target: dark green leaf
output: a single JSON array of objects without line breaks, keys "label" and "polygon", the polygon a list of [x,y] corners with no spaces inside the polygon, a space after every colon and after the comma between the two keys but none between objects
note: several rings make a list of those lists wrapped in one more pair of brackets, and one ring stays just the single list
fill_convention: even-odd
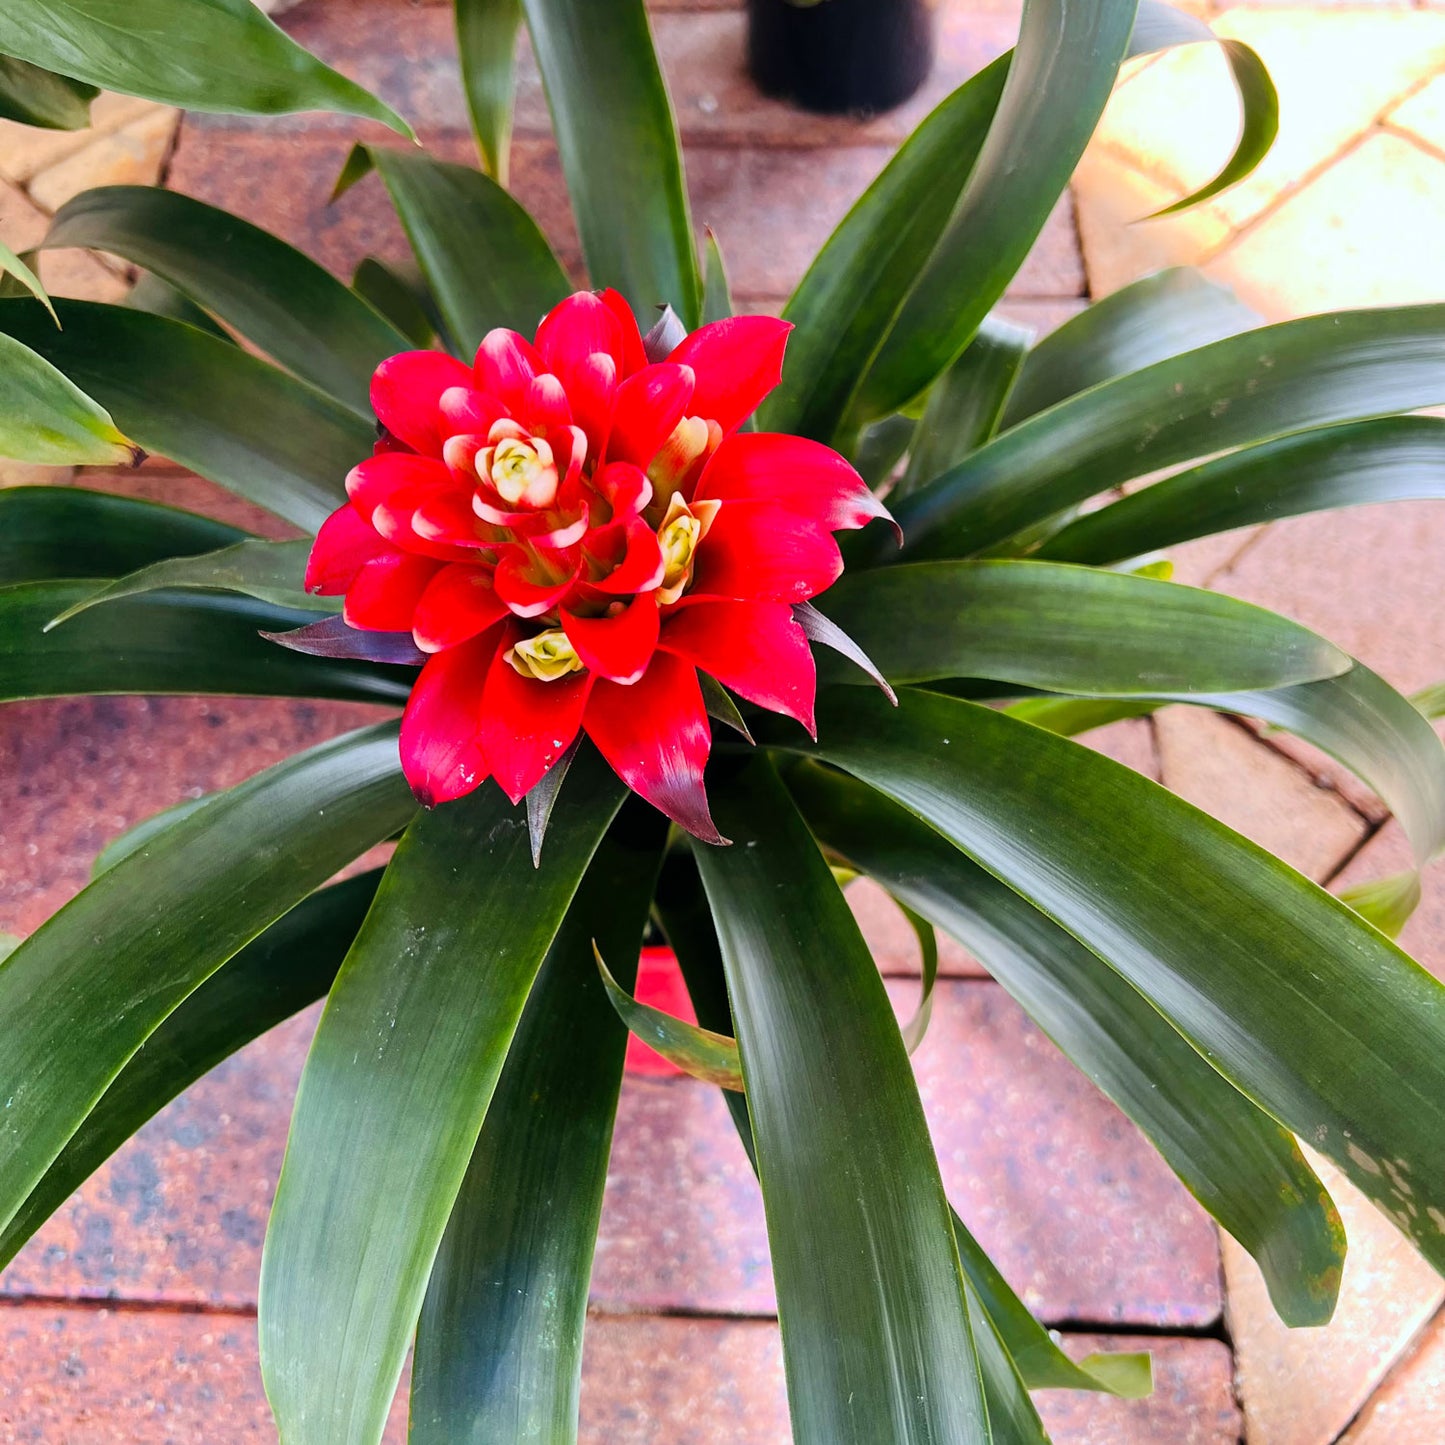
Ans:
[{"label": "dark green leaf", "polygon": [[163,1020],[216,969],[332,874],[401,825],[416,807],[397,765],[396,728],[389,725],[348,735],[296,756],[237,787],[116,865],[52,917],[0,966],[0,1014],[11,1022],[0,1043],[0,1229],[11,1220],[123,1066]]},{"label": "dark green leaf", "polygon": [[705,267],[702,321],[706,323],[729,318],[734,314],[724,261],[718,242],[710,228],[705,234]]},{"label": "dark green leaf", "polygon": [[893,474],[897,465],[909,448],[918,424],[913,417],[900,413],[895,413],[863,428],[852,451],[852,462],[872,490],[880,490]]},{"label": "dark green leaf", "polygon": [[[128,465],[138,460],[138,449],[117,428],[110,415],[42,354],[11,336],[0,334],[0,457],[44,465]],[[37,314],[54,313],[48,299],[43,303],[0,303],[36,306]]]},{"label": "dark green leaf", "polygon": [[32,126],[62,130],[79,130],[90,125],[90,105],[100,91],[95,86],[76,81],[9,56],[0,56],[0,118]]},{"label": "dark green leaf", "polygon": [[327,697],[396,704],[405,701],[415,677],[414,670],[304,656],[261,638],[259,632],[297,626],[315,615],[280,609],[251,599],[225,595],[150,593],[97,609],[47,634],[44,626],[60,613],[94,593],[94,582],[47,581],[0,588],[0,700],[88,694],[201,694]]},{"label": "dark green leaf", "polygon": [[79,600],[46,624],[47,632],[93,607],[165,589],[193,589],[241,594],[296,611],[337,612],[336,599],[315,597],[304,590],[305,569],[311,546],[309,539],[279,542],[248,538],[212,552],[194,556],[173,557],[158,561],[120,578]]},{"label": "dark green leaf", "polygon": [[450,336],[462,355],[470,358],[485,334],[495,327],[509,327],[530,336],[546,312],[573,289],[542,234],[527,212],[493,180],[471,168],[378,148],[357,148],[381,174]]},{"label": "dark green leaf", "polygon": [[0,330],[33,348],[109,409],[127,434],[148,451],[163,455],[313,533],[331,512],[345,501],[344,479],[351,467],[372,453],[374,427],[338,403],[239,348],[176,321],[121,307],[67,300],[57,303],[64,329],[58,331],[34,302],[0,301]]},{"label": "dark green leaf", "polygon": [[541,867],[533,866],[525,818],[493,784],[420,816],[398,846],[373,905],[331,991],[301,1081],[264,1251],[260,1292],[261,1373],[283,1438],[344,1440],[369,1445],[380,1440],[433,1263],[534,978],[601,838],[622,800],[622,787],[594,752],[584,752],[569,774],[567,805],[553,821]]},{"label": "dark green leaf", "polygon": [[21,487],[0,489],[0,581],[3,585],[60,578],[112,577],[169,557],[189,554],[231,544],[245,536],[236,529],[198,515],[150,502],[71,487]]},{"label": "dark green leaf", "polygon": [[1145,996],[1240,1092],[1342,1168],[1439,1270],[1445,1270],[1445,988],[1351,910],[1267,853],[1135,772],[1080,746],[976,704],[920,693],[906,695],[897,714],[867,692],[853,690],[842,708],[822,709],[819,755],[853,772],[916,813],[1098,954]]},{"label": "dark green leaf", "polygon": [[576,1441],[583,1335],[590,1274],[627,1035],[611,1014],[593,963],[593,939],[600,939],[631,983],[666,828],[660,816],[636,803],[619,817],[589,868],[533,987],[431,1272],[418,1329],[411,1392],[411,1445],[456,1445],[463,1441]]},{"label": "dark green leaf", "polygon": [[1101,491],[1168,466],[1221,450],[1325,424],[1435,405],[1445,400],[1445,370],[1438,362],[1445,335],[1445,305],[1342,312],[1287,322],[1216,342],[1096,386],[1014,427],[899,505],[895,514],[906,535],[905,550],[916,557],[976,553]]},{"label": "dark green leaf", "polygon": [[1445,849],[1445,748],[1425,717],[1403,696],[1363,665],[1356,662],[1348,674],[1322,681],[1263,693],[1214,695],[1202,700],[1222,710],[1249,715],[1296,734],[1342,762],[1371,786],[1396,815],[1422,864]]},{"label": "dark green leaf", "polygon": [[1292,1325],[1319,1325],[1329,1320],[1339,1288],[1344,1251],[1344,1231],[1327,1194],[1290,1136],[1219,1075],[1149,1003],[1104,961],[925,824],[855,780],[809,766],[793,770],[788,783],[820,841],[961,941],[1080,1069],[1133,1119],[1199,1201],[1260,1262],[1280,1316]]},{"label": "dark green leaf", "polygon": [[1018,44],[993,121],[954,211],[859,386],[851,409],[860,423],[899,409],[924,391],[957,358],[1013,278],[1049,218],[1097,124],[1126,51],[1135,19],[1135,0],[1025,0]]},{"label": "dark green leaf", "polygon": [[948,221],[983,142],[1002,93],[1010,59],[1006,55],[950,95],[917,128],[828,239],[787,304],[782,316],[794,323],[782,382],[760,409],[760,424],[767,430],[799,433],[829,442],[836,438],[849,398]]},{"label": "dark green leaf", "polygon": [[702,287],[672,109],[653,48],[644,0],[521,0],[545,90],[591,284],[616,287],[642,316],[655,306],[671,303],[690,330],[700,322]]},{"label": "dark green leaf", "polygon": [[458,48],[464,91],[484,169],[503,186],[507,185],[515,87],[514,58],[517,33],[521,20],[521,0],[457,0],[455,11]]},{"label": "dark green leaf", "polygon": [[1106,564],[1149,553],[1178,542],[1303,513],[1379,502],[1445,499],[1445,419],[1423,416],[1394,416],[1290,434],[1223,456],[1178,473],[1075,520],[1049,540],[1036,555],[1067,561]]},{"label": "dark green leaf", "polygon": [[130,308],[184,323],[229,343],[235,339],[212,317],[170,284],[148,273],[143,273],[127,295],[123,304]]},{"label": "dark green leaf", "polygon": [[741,1092],[744,1088],[736,1041],[731,1037],[702,1028],[636,1000],[611,974],[600,951],[596,955],[596,964],[612,1006],[628,1030],[657,1053],[691,1076],[723,1088]]},{"label": "dark green leaf", "polygon": [[963,458],[989,440],[997,429],[1004,407],[1024,364],[1033,333],[997,318],[986,317],[975,337],[952,366],[930,387],[927,402],[910,446],[908,466],[902,479],[889,495],[894,502],[959,463]]},{"label": "dark green leaf", "polygon": [[[325,994],[371,900],[381,873],[377,870],[320,891],[298,903],[196,988],[151,1034],[119,1072],[0,1236],[0,1265],[4,1264],[95,1170],[161,1108],[218,1063],[266,1031]],[[161,817],[177,822],[174,810]]]},{"label": "dark green leaf", "polygon": [[322,109],[375,119],[408,136],[411,128],[388,106],[296,45],[248,0],[7,0],[0,45],[19,58],[101,87],[201,111],[270,114]]},{"label": "dark green leaf", "polygon": [[[901,684],[953,677],[982,677],[1050,690],[1088,695],[1153,696],[1221,691],[1221,679],[1249,677],[1248,688],[1273,688],[1343,673],[1351,666],[1347,655],[1288,619],[1219,594],[1132,575],[1035,562],[990,561],[904,565],[847,574],[821,599],[830,617],[865,651],[891,683]],[[860,674],[824,656],[824,677],[862,681]]]},{"label": "dark green leaf", "polygon": [[1098,301],[1048,335],[1029,354],[1004,410],[1002,425],[1005,429],[1075,394],[1107,380],[1258,326],[1261,319],[1230,292],[1189,267],[1174,267],[1139,280]]},{"label": "dark green leaf", "polygon": [[1197,42],[1218,43],[1230,68],[1241,103],[1240,135],[1229,161],[1212,180],[1189,195],[1161,209],[1155,216],[1165,216],[1182,211],[1214,196],[1251,173],[1271,148],[1278,132],[1278,96],[1267,69],[1254,49],[1239,40],[1219,38],[1199,17],[1155,0],[1140,0],[1132,49],[1137,53]]},{"label": "dark green leaf", "polygon": [[908,1059],[883,984],[842,895],[767,759],[756,756],[712,795],[719,823],[735,845],[694,849],[725,960],[762,1183],[778,1300],[794,1438],[800,1445],[924,1441],[987,1441],[988,1429],[947,1207]]},{"label": "dark green leaf", "polygon": [[412,267],[413,275],[404,274],[402,268],[385,263],[373,257],[366,257],[359,263],[353,276],[352,289],[402,333],[413,346],[424,349],[431,346],[436,336],[436,325],[429,313],[424,294],[425,285],[417,268]]},{"label": "dark green leaf", "polygon": [[91,870],[92,881],[150,841],[178,821],[189,816],[212,800],[218,794],[212,793],[193,798],[188,798],[143,820],[107,844],[96,857]]},{"label": "dark green leaf", "polygon": [[305,255],[269,233],[229,213],[179,193],[154,187],[114,186],[85,191],[60,209],[43,244],[47,248],[82,247],[115,254],[156,274],[233,327],[290,371],[370,420],[369,386],[372,372],[384,358],[409,348],[409,342],[354,292]]}]

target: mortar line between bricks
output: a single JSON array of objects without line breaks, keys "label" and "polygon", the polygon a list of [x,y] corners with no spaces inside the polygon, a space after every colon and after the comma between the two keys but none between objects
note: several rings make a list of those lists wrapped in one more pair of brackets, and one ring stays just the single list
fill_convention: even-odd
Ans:
[{"label": "mortar line between bricks", "polygon": [[1378,820],[1367,820],[1368,826],[1364,834],[1326,874],[1321,881],[1321,886],[1327,888],[1337,880],[1375,838],[1389,820],[1388,816]]},{"label": "mortar line between bricks", "polygon": [[194,1315],[236,1319],[254,1319],[258,1316],[256,1304],[227,1305],[214,1302],[119,1297],[105,1298],[36,1293],[30,1294],[0,1295],[0,1312],[8,1310],[77,1310],[93,1313],[161,1314]]},{"label": "mortar line between bricks", "polygon": [[1427,139],[1409,128],[1387,119],[1379,124],[1380,132],[1405,141],[1435,160],[1445,162],[1445,150],[1434,145]]}]

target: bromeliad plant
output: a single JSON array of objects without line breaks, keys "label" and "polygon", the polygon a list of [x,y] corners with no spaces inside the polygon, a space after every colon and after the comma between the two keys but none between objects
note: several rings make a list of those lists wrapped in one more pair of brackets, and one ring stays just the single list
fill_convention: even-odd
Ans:
[{"label": "bromeliad plant", "polygon": [[[1438,1267],[1445,1267],[1445,994],[1373,922],[1169,793],[1069,736],[1176,702],[1261,718],[1329,751],[1377,788],[1426,862],[1445,844],[1445,755],[1425,716],[1371,672],[1286,618],[1168,581],[1152,558],[1171,543],[1311,509],[1441,493],[1445,421],[1406,413],[1445,401],[1445,306],[1353,312],[1264,327],[1204,280],[1174,271],[1127,288],[1039,343],[988,315],[1055,205],[1126,55],[1201,38],[1199,26],[1148,0],[1028,0],[1017,50],[958,89],[926,119],[830,238],[778,321],[731,316],[716,245],[700,270],[674,131],[640,0],[523,0],[595,292],[578,292],[504,186],[514,11],[496,0],[458,0],[462,64],[488,174],[381,147],[357,152],[344,181],[378,170],[413,246],[417,274],[367,261],[350,288],[256,227],[164,190],[100,189],[64,207],[46,245],[99,247],[150,272],[142,308],[0,303],[6,355],[33,357],[68,387],[5,400],[6,445],[39,446],[57,409],[187,465],[312,536],[267,542],[194,514],[75,488],[0,493],[4,696],[153,691],[370,699],[402,713],[152,820],[105,851],[93,882],[0,966],[0,1258],[9,1258],[81,1181],[170,1097],[274,1023],[324,995],[265,1247],[260,1310],[263,1375],[288,1445],[377,1442],[412,1342],[412,1440],[575,1440],[586,1293],[628,1023],[725,1087],[765,1201],[795,1438],[810,1443],[1041,1441],[1029,1388],[1147,1389],[1137,1358],[1067,1360],[1006,1284],[946,1202],[906,1053],[928,1010],[901,1031],[838,880],[868,874],[919,922],[960,937],[1055,1041],[1138,1124],[1201,1203],[1259,1261],[1282,1319],[1308,1325],[1330,1317],[1346,1241],[1297,1137],[1335,1162]],[[10,0],[0,43],[33,73],[241,110],[380,107],[287,43],[243,0],[131,0],[122,21],[168,45],[113,46],[100,0],[71,4],[61,32],[44,0]],[[679,956],[704,1032],[650,1013],[627,993],[649,917]],[[1229,43],[1247,123],[1216,189],[1245,173],[1271,138],[1273,95],[1253,53]],[[1419,887],[1413,874],[1355,901],[1381,925],[1400,923]],[[400,836],[386,869],[329,882],[372,844]]]}]

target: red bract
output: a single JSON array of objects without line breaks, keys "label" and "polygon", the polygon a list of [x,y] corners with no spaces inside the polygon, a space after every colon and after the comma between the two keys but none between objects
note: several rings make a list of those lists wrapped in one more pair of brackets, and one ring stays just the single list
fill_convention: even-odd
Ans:
[{"label": "red bract", "polygon": [[615,292],[573,294],[542,321],[533,344],[508,329],[487,334],[471,367],[438,352],[404,352],[377,368],[370,393],[382,429],[377,447],[347,478],[348,502],[323,525],[311,555],[306,584],[313,592],[345,595],[343,618],[354,629],[410,634],[427,659],[402,719],[401,756],[407,779],[427,806],[456,798],[493,776],[514,802],[529,792],[584,730],[628,785],[698,837],[718,842],[702,784],[711,738],[698,669],[752,702],[813,728],[814,668],[809,646],[792,610],[832,584],[843,568],[833,531],[862,526],[885,511],[852,467],[829,448],[797,437],[736,432],[779,380],[788,323],[749,315],[706,325],[652,361],[629,308]]}]

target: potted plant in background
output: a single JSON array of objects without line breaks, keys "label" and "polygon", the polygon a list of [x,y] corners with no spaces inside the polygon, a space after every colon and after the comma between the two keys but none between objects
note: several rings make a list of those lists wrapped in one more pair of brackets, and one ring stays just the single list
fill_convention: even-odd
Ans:
[{"label": "potted plant in background", "polygon": [[[1253,330],[1228,295],[1182,272],[1123,290],[1038,344],[988,315],[1052,209],[1128,55],[1201,36],[1198,25],[1148,0],[1028,1],[1017,49],[944,100],[856,203],[776,320],[732,317],[717,244],[700,266],[670,112],[640,0],[523,0],[595,292],[575,293],[535,225],[493,178],[407,149],[359,148],[341,183],[379,172],[413,245],[422,283],[368,262],[350,288],[266,232],[181,195],[129,186],[85,193],[61,211],[46,245],[97,247],[146,269],[187,318],[84,303],[4,300],[4,447],[84,460],[136,445],[174,458],[308,534],[271,543],[172,508],[67,487],[1,492],[0,687],[7,698],[115,691],[256,693],[385,701],[401,713],[152,820],[105,850],[94,881],[0,965],[0,1259],[164,1102],[263,1030],[324,995],[266,1245],[260,1312],[263,1370],[283,1440],[376,1442],[413,1342],[412,1440],[574,1438],[588,1280],[627,1027],[726,1091],[766,1201],[795,1439],[814,1442],[1042,1440],[1030,1388],[1148,1389],[1136,1356],[1070,1362],[1013,1293],[945,1201],[908,1060],[928,1007],[901,1030],[839,886],[854,871],[877,879],[919,922],[955,933],[1151,1140],[1206,1209],[1258,1259],[1284,1320],[1318,1324],[1333,1309],[1345,1240],[1296,1134],[1329,1157],[1439,1266],[1445,1266],[1445,994],[1381,930],[1408,912],[1414,874],[1351,909],[1248,842],[1070,735],[1174,702],[1224,708],[1294,731],[1352,766],[1397,812],[1423,863],[1445,843],[1445,755],[1425,717],[1375,675],[1286,618],[1168,581],[1152,557],[1171,543],[1287,513],[1435,492],[1445,421],[1405,414],[1441,402],[1445,307],[1350,312]],[[197,106],[390,112],[294,47],[247,5],[138,0],[126,22],[167,42],[117,46],[111,18],[78,3],[59,31],[40,0],[17,0],[0,23],[0,49],[65,76]],[[464,74],[486,164],[504,164],[512,13],[475,0],[458,6]],[[629,992],[649,916],[679,956],[701,1029],[639,1005]],[[1272,93],[1250,51],[1232,46],[1247,115],[1238,152],[1211,191],[1246,173],[1273,133]],[[376,842],[397,837],[387,868],[329,881]]]}]

